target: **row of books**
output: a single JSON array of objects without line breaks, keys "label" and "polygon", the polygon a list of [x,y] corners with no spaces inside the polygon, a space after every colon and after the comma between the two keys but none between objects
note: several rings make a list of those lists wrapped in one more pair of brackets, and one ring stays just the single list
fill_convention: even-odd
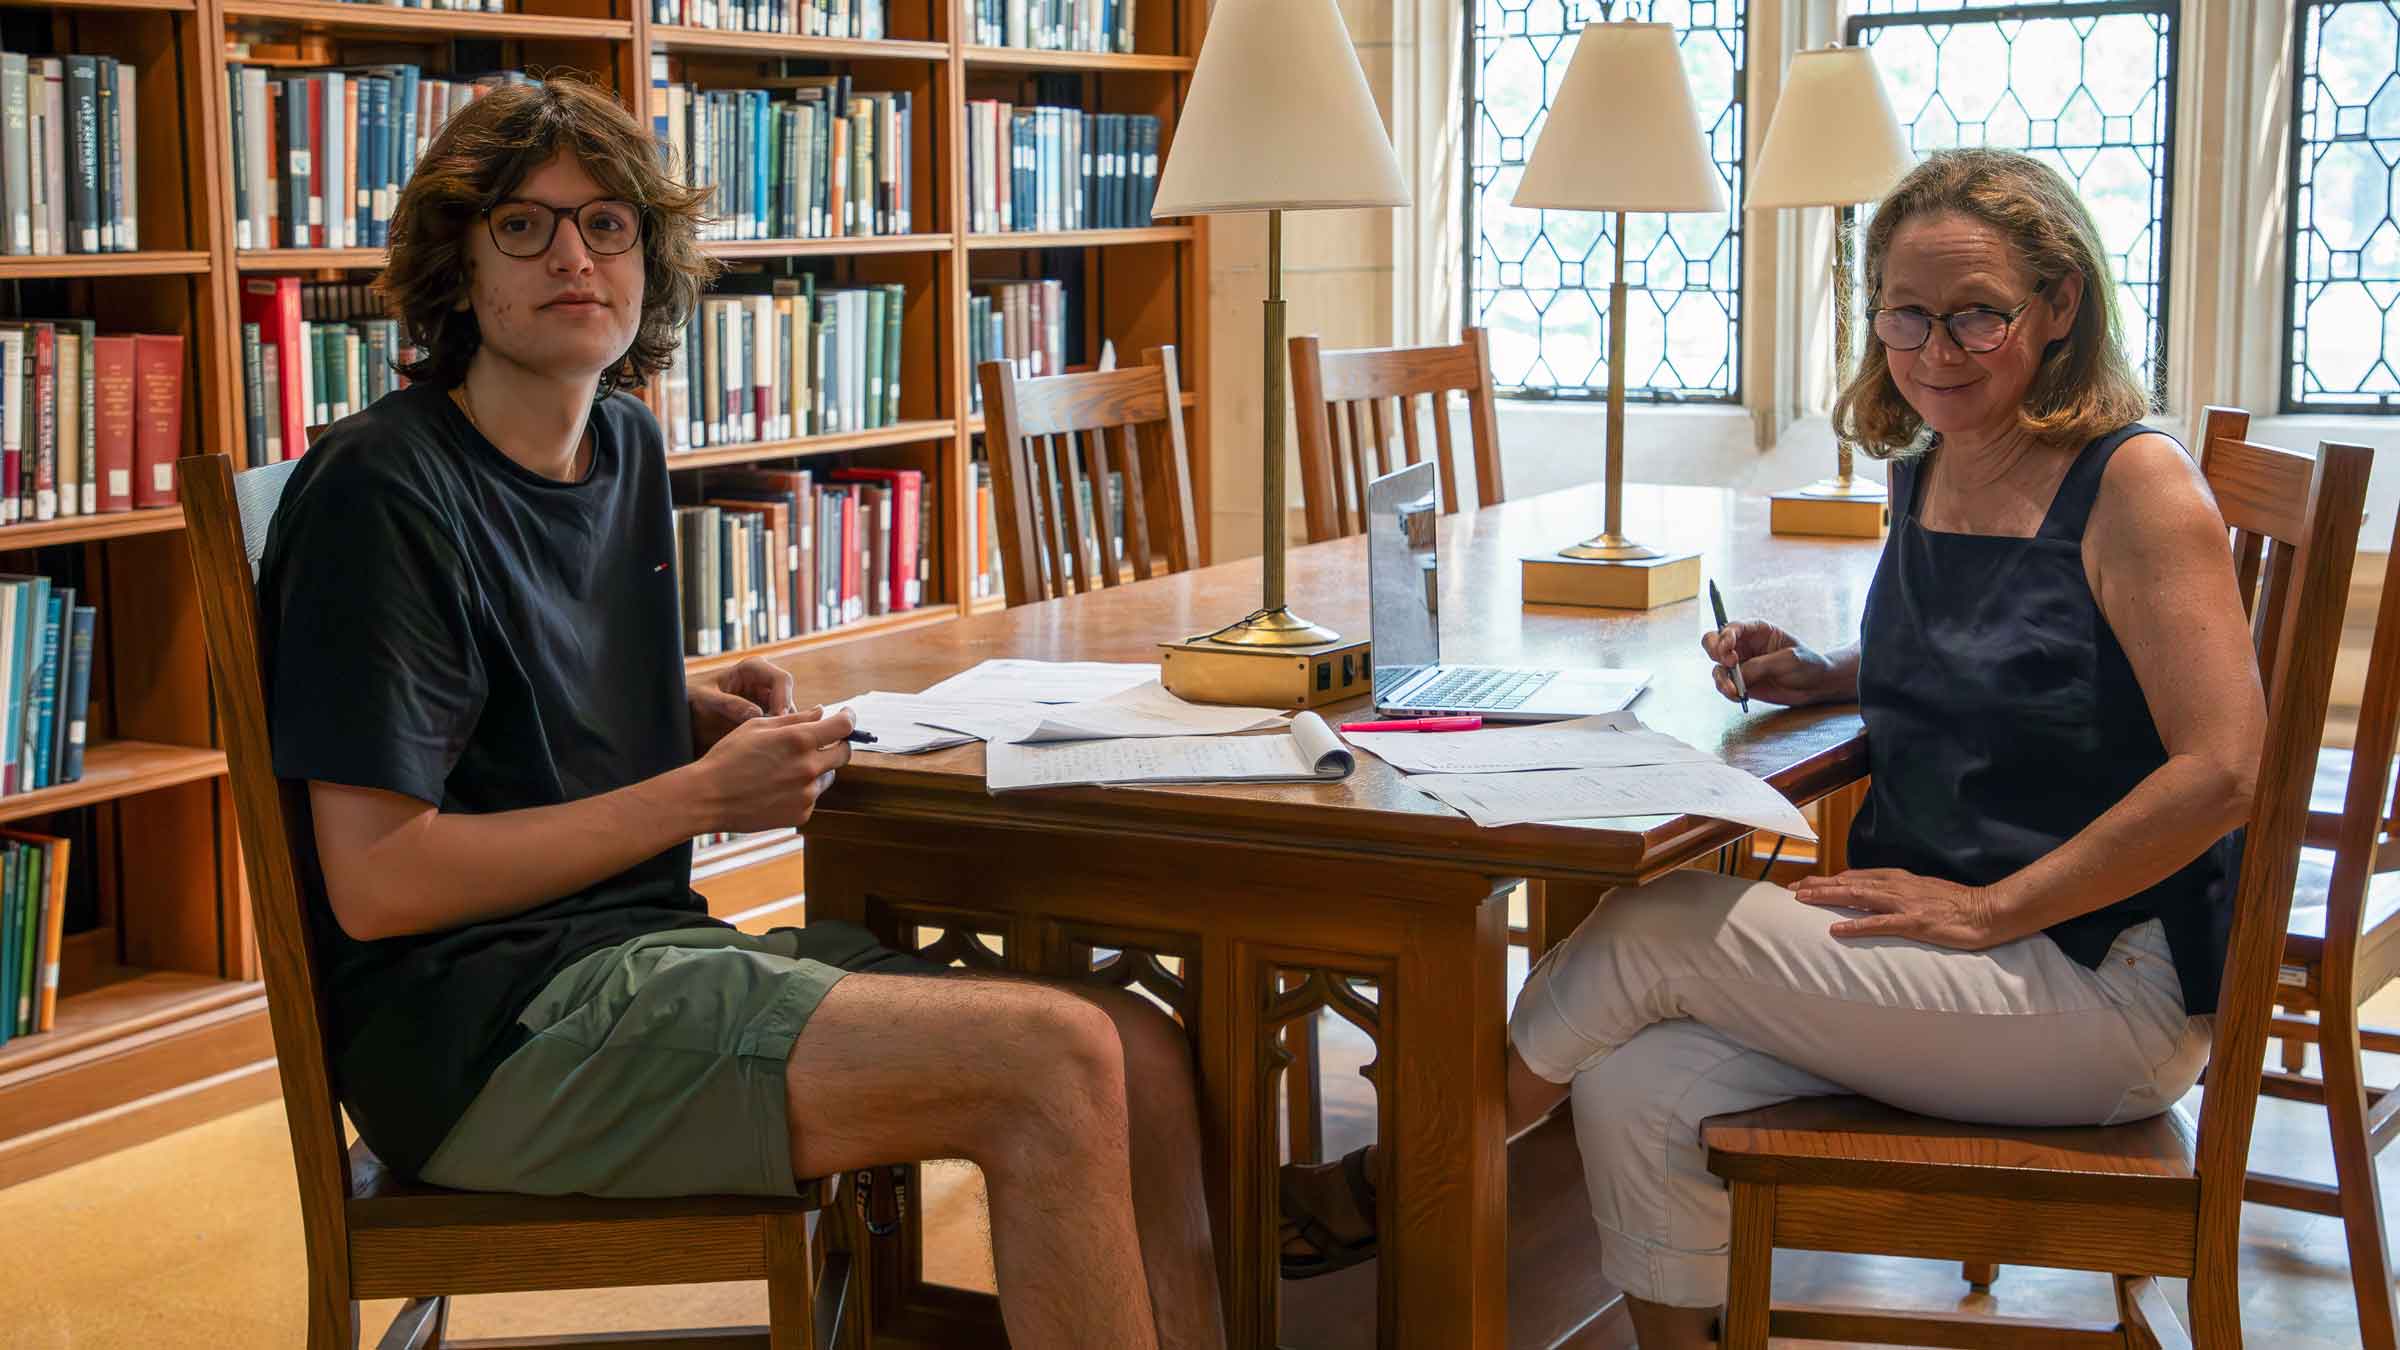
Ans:
[{"label": "row of books", "polygon": [[69,840],[17,831],[0,831],[0,1041],[54,1030],[67,896]]},{"label": "row of books", "polygon": [[43,576],[0,575],[0,794],[15,795],[78,781],[82,778],[96,609],[77,603],[77,591]]},{"label": "row of books", "polygon": [[735,272],[721,278],[684,331],[682,353],[661,383],[661,413],[672,452],[840,433],[891,425],[900,420],[906,290],[901,284],[818,290],[814,277]]},{"label": "row of books", "polygon": [[[969,548],[975,569],[970,584],[974,600],[1005,595],[996,509],[988,463],[980,442],[969,465],[969,490],[972,495]],[[1109,530],[1113,556],[1125,557],[1125,500],[1123,472],[1112,468],[1101,474],[1087,472],[1077,476],[1078,505],[1082,519]],[[1102,563],[1097,537],[1088,531],[1079,536],[1068,527],[1072,518],[1064,513],[1058,476],[1052,476],[1050,501],[1033,503],[1035,536],[1048,537],[1051,519],[1057,522],[1056,536],[1064,546],[1082,552],[1085,576],[1097,578]],[[1073,576],[1072,552],[1061,552],[1049,574],[1058,577]],[[1105,514],[1098,514],[1095,478],[1105,482]]]},{"label": "row of books", "polygon": [[99,334],[91,319],[0,320],[0,525],[172,505],[178,500],[172,462],[182,454],[185,338],[177,334]]},{"label": "row of books", "polygon": [[669,82],[667,54],[653,56],[654,129],[689,182],[713,188],[701,237],[712,239],[760,239],[862,237],[911,233],[913,218],[913,96],[907,92],[855,91],[848,76],[781,77],[768,88],[707,89]]},{"label": "row of books", "polygon": [[306,448],[305,428],[337,422],[408,383],[395,367],[417,357],[398,321],[387,316],[367,283],[303,283],[293,276],[246,279],[241,330],[245,451],[247,465],[256,467],[299,456]]},{"label": "row of books", "polygon": [[978,411],[982,405],[980,369],[985,362],[996,360],[1010,361],[1018,378],[1033,378],[1065,373],[1065,288],[1059,279],[977,283],[970,296],[967,335],[971,360],[971,403]]},{"label": "row of books", "polygon": [[0,251],[10,255],[52,255],[134,251],[138,246],[136,67],[112,57],[88,55],[38,56],[0,51],[0,220]]},{"label": "row of books", "polygon": [[996,526],[997,514],[988,460],[984,457],[983,442],[979,439],[968,467],[971,500],[969,554],[974,561],[974,570],[970,584],[972,600],[1004,596],[1005,590],[1002,574],[1001,547]]},{"label": "row of books", "polygon": [[475,11],[495,13],[505,12],[504,0],[346,0],[347,3],[380,5],[388,7],[431,8],[459,11]]},{"label": "row of books", "polygon": [[1135,49],[1135,0],[968,0],[977,44],[1060,51],[1132,53]]},{"label": "row of books", "polygon": [[390,222],[401,188],[448,117],[496,86],[525,81],[522,72],[508,71],[462,80],[427,78],[414,64],[387,64],[300,71],[236,64],[227,69],[237,248],[378,247],[388,243]]},{"label": "row of books", "polygon": [[1157,179],[1160,121],[1156,116],[1088,113],[1080,108],[1048,106],[1022,107],[995,100],[971,100],[967,105],[968,198],[974,230],[985,233],[1147,227]]},{"label": "row of books", "polygon": [[887,36],[886,0],[652,0],[652,22],[733,31],[776,33],[804,36],[881,40]]},{"label": "row of books", "polygon": [[704,656],[742,650],[922,606],[931,590],[934,503],[919,470],[854,468],[822,472],[808,469],[760,470],[710,475],[702,502],[676,508],[678,594],[687,656]]}]

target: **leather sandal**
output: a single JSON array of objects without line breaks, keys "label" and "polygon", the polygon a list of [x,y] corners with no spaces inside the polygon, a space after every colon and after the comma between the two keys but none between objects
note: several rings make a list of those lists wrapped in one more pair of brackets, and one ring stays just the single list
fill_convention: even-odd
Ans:
[{"label": "leather sandal", "polygon": [[[1286,1231],[1313,1249],[1313,1255],[1283,1254],[1280,1258],[1281,1275],[1288,1280],[1306,1280],[1345,1270],[1376,1257],[1380,1235],[1372,1230],[1358,1238],[1345,1241],[1324,1224],[1318,1216],[1309,1212],[1286,1174],[1279,1178],[1280,1208]],[[1346,1155],[1341,1165],[1358,1212],[1371,1227],[1377,1220],[1377,1192],[1367,1170],[1367,1149],[1363,1148]]]}]

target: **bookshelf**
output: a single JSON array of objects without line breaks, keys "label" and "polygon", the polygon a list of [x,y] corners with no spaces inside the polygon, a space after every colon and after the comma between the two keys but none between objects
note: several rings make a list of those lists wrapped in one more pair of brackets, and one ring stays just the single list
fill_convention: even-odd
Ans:
[{"label": "bookshelf", "polygon": [[[654,24],[649,0],[509,0],[509,13],[401,8],[323,0],[0,0],[0,47],[33,53],[100,52],[138,63],[140,253],[0,258],[0,311],[93,316],[102,329],[185,335],[184,452],[243,453],[240,295],[249,277],[366,281],[382,263],[381,249],[236,248],[226,72],[234,64],[294,67],[412,61],[432,76],[506,69],[578,71],[615,90],[645,119],[652,115],[651,55],[665,54],[675,82],[736,88],[787,58],[858,75],[861,87],[913,92],[914,233],[864,238],[715,241],[708,248],[735,267],[799,259],[834,285],[906,285],[900,420],[888,427],[687,452],[669,461],[679,482],[719,469],[779,464],[919,468],[935,496],[934,567],[923,607],[687,664],[699,676],[741,660],[949,623],[989,605],[972,601],[970,458],[981,437],[965,335],[970,288],[976,281],[1060,277],[1082,297],[1071,348],[1087,366],[1109,339],[1125,364],[1162,342],[1180,348],[1187,389],[1207,367],[1207,231],[1189,223],[1130,230],[971,234],[966,214],[965,102],[984,97],[1032,103],[1030,80],[1092,111],[1159,115],[1164,152],[1198,52],[1207,0],[1140,0],[1132,54],[1017,50],[971,44],[965,0],[889,0],[885,39],[817,38]],[[274,1096],[277,1089],[222,753],[218,750],[180,508],[0,526],[0,570],[29,570],[74,549],[102,616],[93,680],[93,740],[80,782],[0,800],[0,821],[27,829],[90,812],[96,910],[65,943],[57,1030],[0,1044],[0,1187]],[[798,848],[738,840],[709,851],[700,869],[727,914],[799,890]],[[1206,401],[1185,395],[1197,499],[1207,500]],[[244,36],[279,44],[247,58],[227,53]]]}]

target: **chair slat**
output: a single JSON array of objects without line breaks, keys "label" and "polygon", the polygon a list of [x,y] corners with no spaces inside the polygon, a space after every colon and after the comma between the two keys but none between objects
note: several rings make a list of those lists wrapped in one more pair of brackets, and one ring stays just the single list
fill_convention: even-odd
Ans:
[{"label": "chair slat", "polygon": [[1334,504],[1332,530],[1316,538],[1343,537],[1357,532],[1361,527],[1355,523],[1353,453],[1347,415],[1342,405],[1333,404],[1323,410],[1331,431],[1329,442],[1331,472],[1329,476]]},{"label": "chair slat", "polygon": [[1453,439],[1448,416],[1450,397],[1448,391],[1436,391],[1430,397],[1430,408],[1434,430],[1435,448],[1441,493],[1441,510],[1446,513],[1461,509],[1454,463]]},{"label": "chair slat", "polygon": [[1083,498],[1084,481],[1071,432],[1043,438],[1053,465],[1062,499],[1065,534],[1061,542],[1068,554],[1078,593],[1088,593],[1093,587],[1088,547],[1090,524]]},{"label": "chair slat", "polygon": [[1150,580],[1153,574],[1152,546],[1148,526],[1148,509],[1141,455],[1131,428],[1121,425],[1113,429],[1119,468],[1124,477],[1126,535],[1136,580]]},{"label": "chair slat", "polygon": [[1385,409],[1388,399],[1379,397],[1368,401],[1374,437],[1376,457],[1375,476],[1379,477],[1390,474],[1395,467],[1391,457],[1391,432],[1386,422]]},{"label": "chair slat", "polygon": [[1359,528],[1362,532],[1366,527],[1365,511],[1372,470],[1368,460],[1368,426],[1363,403],[1354,401],[1346,405],[1351,426],[1354,453],[1353,464],[1353,486],[1358,510]]},{"label": "chair slat", "polygon": [[1398,396],[1398,415],[1406,464],[1411,466],[1423,462],[1423,456],[1418,428],[1417,394]]},{"label": "chair slat", "polygon": [[1085,460],[1091,480],[1094,508],[1093,530],[1101,571],[1101,581],[1104,588],[1112,588],[1120,584],[1121,570],[1111,502],[1111,475],[1102,432],[1095,429],[1078,434],[1070,432],[1066,437],[1072,454],[1079,441],[1089,453]]}]

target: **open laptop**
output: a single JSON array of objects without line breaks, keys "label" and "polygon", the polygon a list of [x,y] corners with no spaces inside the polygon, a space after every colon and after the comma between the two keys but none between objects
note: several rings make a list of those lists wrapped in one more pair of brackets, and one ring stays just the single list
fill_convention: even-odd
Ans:
[{"label": "open laptop", "polygon": [[1394,716],[1477,714],[1492,720],[1543,721],[1606,714],[1627,707],[1648,683],[1648,672],[1608,669],[1536,669],[1450,664],[1440,647],[1438,605],[1440,590],[1435,534],[1438,517],[1434,464],[1426,460],[1375,480],[1369,485],[1366,505],[1375,696],[1378,713]]}]

